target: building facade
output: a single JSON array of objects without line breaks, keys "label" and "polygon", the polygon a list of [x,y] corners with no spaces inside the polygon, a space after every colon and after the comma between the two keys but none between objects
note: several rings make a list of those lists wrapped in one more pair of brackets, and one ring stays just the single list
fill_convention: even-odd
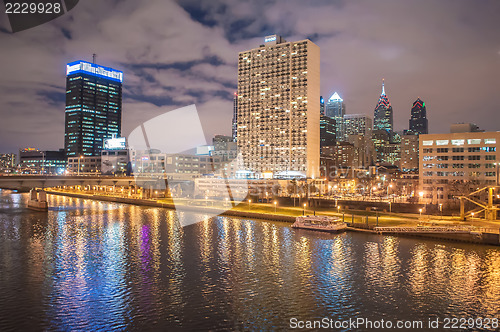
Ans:
[{"label": "building facade", "polygon": [[500,151],[500,132],[465,132],[461,133],[420,135],[419,150],[420,157],[419,168],[420,187],[423,193],[423,199],[429,203],[438,203],[450,200],[456,200],[456,196],[467,194],[487,185],[498,185],[499,181]]},{"label": "building facade", "polygon": [[351,135],[362,135],[369,138],[372,136],[373,126],[373,120],[369,116],[362,114],[346,114],[344,116],[342,132],[342,140],[347,141],[350,134]]},{"label": "building facade", "polygon": [[336,138],[339,140],[346,138],[342,135],[343,131],[343,121],[346,110],[344,101],[336,91],[328,100],[324,106],[325,110],[324,112],[326,116],[333,118],[336,122]]},{"label": "building facade", "polygon": [[104,140],[104,147],[101,153],[101,174],[106,175],[130,175],[131,171],[131,167],[129,163],[129,155],[128,151],[125,137],[112,137],[114,138]]},{"label": "building facade", "polygon": [[236,92],[234,93],[233,104],[233,108],[232,127],[232,140],[235,141],[236,141],[237,137],[237,133],[238,113],[238,97]]},{"label": "building facade", "polygon": [[71,157],[67,158],[67,173],[73,175],[97,175],[101,173],[101,156],[82,156],[76,157]]},{"label": "building facade", "polygon": [[327,116],[320,116],[320,146],[323,146],[334,145],[336,141],[336,123],[334,119]]},{"label": "building facade", "polygon": [[122,92],[123,72],[80,60],[67,64],[66,89],[65,132],[65,145],[64,149],[67,157],[92,156],[100,156],[103,145],[105,139],[110,138],[114,135],[119,137],[121,132],[122,98]]},{"label": "building facade", "polygon": [[296,171],[313,178],[319,176],[320,122],[320,48],[309,40],[286,42],[281,36],[273,35],[265,38],[265,44],[257,48],[239,53],[238,68],[238,131],[237,136],[238,148],[244,160],[245,168],[250,171],[274,173]]},{"label": "building facade", "polygon": [[16,154],[10,153],[6,153],[8,154],[0,154],[0,173],[12,173],[16,167],[17,162],[16,161],[17,157]]},{"label": "building facade", "polygon": [[382,92],[379,99],[374,111],[374,130],[380,130],[393,131],[393,110],[390,102],[385,92],[385,84],[383,80],[382,87]]},{"label": "building facade", "polygon": [[66,168],[66,160],[63,148],[57,151],[42,151],[35,148],[27,148],[19,150],[19,171],[23,174],[62,174]]},{"label": "building facade", "polygon": [[417,134],[428,134],[428,122],[425,103],[419,97],[413,104],[411,111],[411,117],[409,121],[409,128],[410,132]]},{"label": "building facade", "polygon": [[410,171],[414,171],[418,170],[419,166],[419,135],[403,135],[401,138],[401,142],[400,149],[401,153],[400,162],[400,169],[405,172]]}]

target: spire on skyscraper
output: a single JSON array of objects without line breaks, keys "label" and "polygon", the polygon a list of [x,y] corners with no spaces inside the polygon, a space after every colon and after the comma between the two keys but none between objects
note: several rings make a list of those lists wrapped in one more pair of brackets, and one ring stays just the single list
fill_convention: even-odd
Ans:
[{"label": "spire on skyscraper", "polygon": [[386,95],[385,92],[385,83],[383,78],[382,81],[382,91],[381,95]]}]

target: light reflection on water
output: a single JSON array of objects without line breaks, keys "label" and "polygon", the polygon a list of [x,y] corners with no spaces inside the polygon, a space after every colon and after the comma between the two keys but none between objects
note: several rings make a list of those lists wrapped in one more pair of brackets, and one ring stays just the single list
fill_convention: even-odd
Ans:
[{"label": "light reflection on water", "polygon": [[47,213],[32,212],[25,209],[27,195],[0,191],[0,330],[19,329],[80,330],[139,329],[269,329],[286,328],[291,317],[303,319],[319,319],[326,317],[345,319],[357,317],[395,319],[424,319],[437,316],[474,317],[496,316],[500,315],[500,252],[498,248],[351,233],[335,235],[290,229],[287,224],[219,217],[209,219],[201,214],[180,213],[179,218],[197,219],[199,223],[182,228],[178,226],[177,213],[167,210],[100,202],[49,195],[51,210]]}]

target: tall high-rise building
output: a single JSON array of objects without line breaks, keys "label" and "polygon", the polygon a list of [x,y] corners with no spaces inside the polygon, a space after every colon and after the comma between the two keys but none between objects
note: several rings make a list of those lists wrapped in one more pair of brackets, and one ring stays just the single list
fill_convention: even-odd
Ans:
[{"label": "tall high-rise building", "polygon": [[311,178],[319,177],[320,149],[320,48],[309,40],[287,42],[280,36],[274,35],[265,37],[265,44],[253,49],[239,53],[238,70],[238,114],[237,143],[247,169],[256,172],[270,171],[280,176],[294,171]]},{"label": "tall high-rise building", "polygon": [[110,68],[79,60],[67,64],[66,93],[65,128],[65,143],[64,150],[67,157],[76,156],[99,156],[103,147],[104,140],[114,136],[119,137],[121,133],[122,93],[123,72]]},{"label": "tall high-rise building", "polygon": [[237,112],[238,106],[238,96],[236,92],[234,93],[233,104],[233,109],[232,128],[232,140],[235,141],[236,141],[237,137],[237,124],[238,110]]},{"label": "tall high-rise building", "polygon": [[335,131],[336,129],[335,120],[332,118],[325,116],[321,115],[323,116],[320,116],[320,146],[326,146],[335,145],[336,139],[336,135]]},{"label": "tall high-rise building", "polygon": [[393,110],[391,105],[385,92],[385,84],[383,80],[382,87],[382,92],[378,102],[374,111],[374,130],[380,130],[393,131]]},{"label": "tall high-rise building", "polygon": [[362,135],[368,138],[372,137],[373,124],[373,120],[369,116],[362,114],[345,114],[344,117],[344,122],[342,130],[343,141],[348,141],[348,135]]},{"label": "tall high-rise building", "polygon": [[343,118],[345,114],[346,109],[345,108],[345,104],[342,99],[336,91],[327,101],[325,107],[325,115],[330,117],[334,119],[336,123],[336,134],[337,140],[343,140],[344,138],[342,134],[343,128]]},{"label": "tall high-rise building", "polygon": [[409,121],[409,128],[410,132],[417,134],[428,134],[428,120],[426,116],[426,108],[425,103],[419,97],[413,104],[411,111],[411,117]]},{"label": "tall high-rise building", "polygon": [[419,166],[419,136],[415,134],[409,135],[403,135],[401,138],[401,145],[400,149],[401,153],[400,165],[400,169],[404,171],[410,171],[417,170]]}]

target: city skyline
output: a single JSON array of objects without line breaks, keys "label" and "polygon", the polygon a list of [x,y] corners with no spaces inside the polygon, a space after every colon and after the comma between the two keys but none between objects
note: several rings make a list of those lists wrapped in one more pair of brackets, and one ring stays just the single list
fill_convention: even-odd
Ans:
[{"label": "city skyline", "polygon": [[[493,119],[497,111],[496,96],[500,78],[491,70],[500,60],[500,48],[494,37],[500,25],[493,14],[500,5],[492,1],[483,3],[470,12],[467,2],[444,2],[432,6],[415,2],[400,6],[394,1],[384,1],[377,5],[369,3],[336,2],[334,6],[319,2],[313,4],[281,3],[270,5],[265,15],[257,15],[263,4],[242,4],[234,2],[213,2],[201,5],[188,1],[162,4],[163,11],[158,11],[155,3],[141,5],[126,1],[119,6],[89,1],[78,5],[71,13],[42,26],[16,34],[10,33],[4,16],[0,21],[0,38],[5,46],[0,94],[3,120],[0,126],[0,152],[16,152],[20,148],[32,146],[42,149],[58,149],[63,147],[65,82],[65,64],[76,59],[91,60],[92,53],[97,53],[97,63],[123,70],[128,80],[124,83],[123,132],[124,137],[138,124],[161,113],[194,103],[198,107],[207,138],[231,132],[232,104],[237,81],[237,53],[262,43],[264,36],[277,33],[289,40],[310,39],[321,48],[321,95],[329,96],[337,90],[348,106],[348,114],[360,113],[369,115],[378,96],[381,78],[386,78],[394,111],[395,131],[407,129],[412,103],[419,95],[429,108],[430,133],[446,133],[451,122],[475,122],[483,129],[490,131],[499,130]],[[353,24],[352,17],[366,17],[366,23]],[[390,18],[402,24],[396,30]],[[436,31],[447,36],[445,43]],[[417,40],[425,40],[425,47],[419,44]],[[293,17],[289,22],[282,17]]]}]

